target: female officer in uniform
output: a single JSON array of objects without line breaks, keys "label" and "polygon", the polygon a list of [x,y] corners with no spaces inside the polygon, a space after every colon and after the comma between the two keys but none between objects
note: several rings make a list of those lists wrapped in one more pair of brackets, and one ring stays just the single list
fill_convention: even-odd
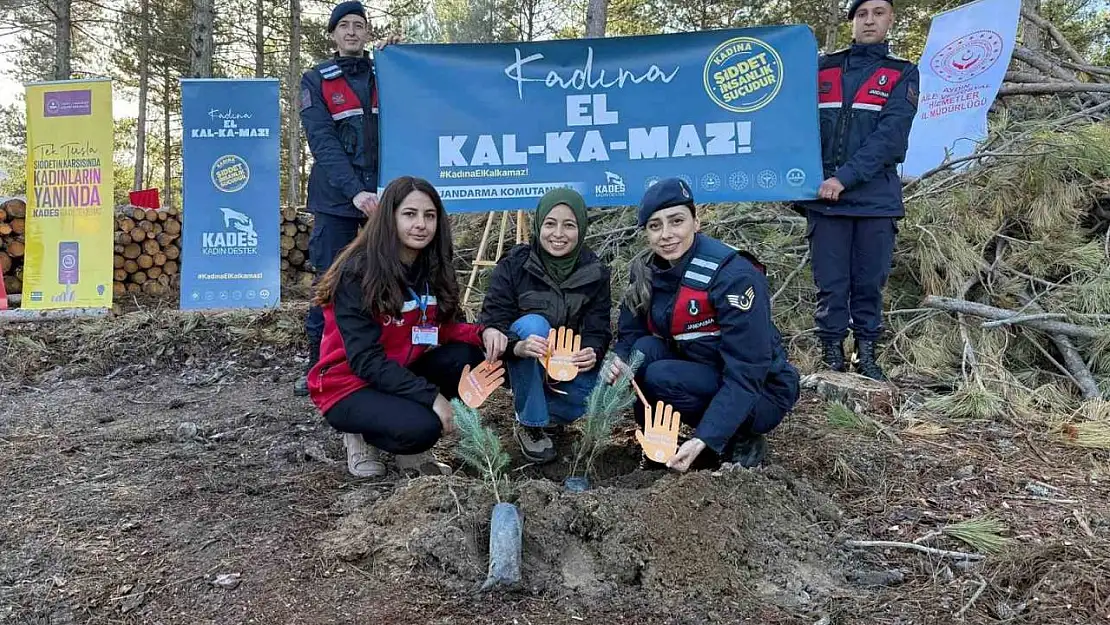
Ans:
[{"label": "female officer in uniform", "polygon": [[644,194],[639,212],[639,225],[646,230],[649,248],[644,259],[632,262],[630,284],[621,305],[615,353],[620,359],[605,375],[613,381],[634,349],[645,355],[635,379],[652,406],[658,401],[671,404],[684,422],[695,426],[694,434],[666,465],[684,472],[701,456],[706,465],[725,460],[749,467],[758,465],[767,451],[764,435],[778,425],[799,397],[799,377],[794,367],[787,360],[778,331],[772,321],[768,284],[761,266],[752,257],[698,232],[700,227],[691,191],[683,180],[672,178],[657,182]]}]

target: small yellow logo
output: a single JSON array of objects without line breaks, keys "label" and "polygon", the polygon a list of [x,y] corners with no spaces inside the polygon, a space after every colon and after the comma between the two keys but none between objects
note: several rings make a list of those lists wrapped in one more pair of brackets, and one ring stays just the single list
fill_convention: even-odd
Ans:
[{"label": "small yellow logo", "polygon": [[718,105],[727,110],[742,113],[756,111],[771,102],[778,95],[784,76],[784,70],[781,58],[775,49],[764,41],[751,37],[736,37],[723,42],[709,55],[704,70],[704,83],[707,93]]}]

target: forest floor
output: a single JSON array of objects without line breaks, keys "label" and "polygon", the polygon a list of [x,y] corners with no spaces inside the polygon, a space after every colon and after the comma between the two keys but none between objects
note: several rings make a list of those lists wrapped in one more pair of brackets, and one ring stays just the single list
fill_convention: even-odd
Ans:
[{"label": "forest floor", "polygon": [[[567,459],[540,468],[524,464],[511,435],[509,395],[499,390],[482,411],[512,453],[513,498],[524,518],[524,589],[487,595],[476,591],[486,573],[491,494],[465,471],[443,478],[359,480],[346,474],[342,443],[305,398],[292,397],[292,383],[301,367],[295,342],[299,312],[288,311],[246,323],[166,312],[98,321],[0,328],[0,623],[50,625],[75,623],[216,624],[369,623],[373,624],[738,623],[862,624],[989,623],[1084,624],[1110,622],[1110,454],[1064,446],[1047,426],[999,421],[960,421],[878,412],[856,421],[830,418],[824,401],[809,392],[770,440],[771,452],[762,468],[674,473],[640,470],[631,424],[623,427],[599,463],[592,490],[575,495],[562,488]],[[973,562],[898,548],[849,547],[848,540],[900,541],[965,552],[976,551],[948,534],[931,535],[944,526],[980,516],[993,516],[1008,527],[1001,550]],[[570,454],[572,431],[556,437],[563,456]],[[458,469],[447,440],[436,451]]]}]

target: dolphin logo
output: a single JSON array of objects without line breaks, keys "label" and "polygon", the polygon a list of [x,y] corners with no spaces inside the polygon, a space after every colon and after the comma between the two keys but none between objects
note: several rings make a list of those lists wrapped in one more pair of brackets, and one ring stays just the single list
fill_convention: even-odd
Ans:
[{"label": "dolphin logo", "polygon": [[253,227],[253,223],[249,216],[229,208],[220,208],[223,215],[225,228],[231,228],[257,237],[257,234]]}]

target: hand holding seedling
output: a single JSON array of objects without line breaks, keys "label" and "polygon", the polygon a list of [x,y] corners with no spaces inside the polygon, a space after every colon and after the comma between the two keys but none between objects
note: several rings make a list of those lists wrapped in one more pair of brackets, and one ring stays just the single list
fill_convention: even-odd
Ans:
[{"label": "hand holding seedling", "polygon": [[505,371],[500,360],[492,363],[483,360],[472,372],[469,365],[465,366],[458,386],[459,396],[467,406],[475,409],[481,406],[491,393],[504,382]]}]

